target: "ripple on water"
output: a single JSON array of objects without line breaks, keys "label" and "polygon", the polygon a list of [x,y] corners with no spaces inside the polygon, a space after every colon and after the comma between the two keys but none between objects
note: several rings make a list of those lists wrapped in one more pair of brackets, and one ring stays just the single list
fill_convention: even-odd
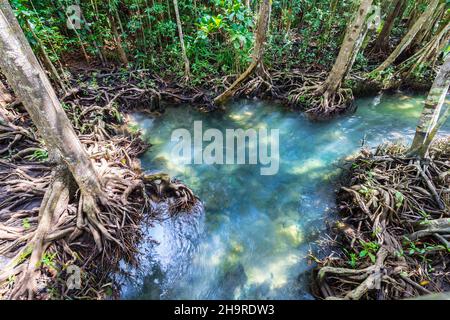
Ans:
[{"label": "ripple on water", "polygon": [[[152,120],[136,113],[132,118],[143,130],[153,147],[142,158],[143,168],[162,170],[181,179],[192,188],[202,200],[205,209],[193,216],[183,216],[157,224],[146,235],[158,241],[159,245],[150,245],[144,241],[142,248],[143,263],[140,272],[136,271],[136,282],[125,284],[123,297],[166,299],[309,299],[307,274],[311,267],[306,258],[311,245],[325,230],[324,219],[334,208],[334,187],[332,181],[339,171],[335,165],[338,160],[357,151],[363,140],[372,147],[386,140],[404,139],[410,142],[423,104],[423,96],[412,97],[398,94],[392,96],[386,95],[357,100],[357,113],[324,123],[312,123],[300,114],[283,111],[279,106],[259,101],[240,101],[228,107],[226,113],[204,114],[187,107],[169,108],[163,117]],[[225,133],[225,129],[246,128],[280,129],[280,170],[276,176],[259,176],[259,166],[239,165],[182,165],[170,157],[172,130],[180,128],[191,130],[195,120],[203,120],[203,129],[216,128]],[[450,130],[448,124],[444,131],[448,134]]]}]

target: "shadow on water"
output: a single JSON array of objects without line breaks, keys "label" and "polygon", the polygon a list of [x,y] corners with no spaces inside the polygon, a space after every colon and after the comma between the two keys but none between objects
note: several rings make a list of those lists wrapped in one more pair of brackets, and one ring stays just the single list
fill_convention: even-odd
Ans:
[{"label": "shadow on water", "polygon": [[[370,146],[376,146],[384,141],[411,140],[423,103],[423,97],[397,94],[357,100],[358,108],[357,113],[324,123],[311,123],[302,114],[285,111],[278,106],[267,102],[239,101],[228,107],[226,113],[202,114],[186,106],[169,108],[161,118],[153,119],[137,113],[132,117],[153,147],[141,158],[144,169],[161,170],[184,181],[203,200],[203,206],[196,209],[194,214],[183,214],[175,219],[158,223],[145,234],[155,240],[158,244],[143,241],[141,252],[143,260],[140,270],[131,270],[136,281],[124,284],[122,298],[157,299],[310,299],[307,275],[312,266],[308,264],[307,255],[313,243],[326,230],[324,221],[333,212],[335,200],[333,179],[339,172],[336,161],[357,151],[363,141]],[[260,165],[185,165],[178,163],[169,155],[176,142],[170,142],[173,130],[184,127],[193,133],[193,121],[203,120],[203,129],[216,128],[225,134],[225,129],[254,128],[280,129],[280,166],[278,174],[271,176],[260,176]],[[443,131],[450,132],[448,125]]]}]

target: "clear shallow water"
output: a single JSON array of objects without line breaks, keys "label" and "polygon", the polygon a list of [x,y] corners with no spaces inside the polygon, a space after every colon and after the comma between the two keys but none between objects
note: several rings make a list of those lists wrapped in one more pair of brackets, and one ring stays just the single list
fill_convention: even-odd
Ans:
[{"label": "clear shallow water", "polygon": [[[145,234],[160,244],[142,243],[142,269],[130,271],[135,275],[135,281],[128,281],[123,288],[122,298],[161,299],[313,299],[309,292],[307,275],[310,268],[307,257],[313,242],[325,233],[325,219],[330,216],[335,202],[333,178],[338,172],[336,165],[338,160],[357,151],[363,138],[370,147],[388,140],[411,141],[424,98],[399,94],[358,100],[358,109],[355,114],[324,123],[312,123],[300,114],[287,111],[269,102],[241,101],[229,106],[226,113],[202,114],[188,107],[169,108],[161,118],[152,119],[136,113],[133,118],[153,147],[141,158],[143,169],[161,170],[184,181],[203,200],[203,208],[199,207],[189,216],[184,215],[158,223]],[[225,129],[256,128],[280,129],[280,166],[278,174],[273,176],[260,176],[260,165],[180,165],[169,155],[176,142],[170,142],[172,130],[185,128],[192,132],[195,120],[203,120],[203,129],[216,128],[225,133]],[[448,124],[443,132],[450,132]]]}]

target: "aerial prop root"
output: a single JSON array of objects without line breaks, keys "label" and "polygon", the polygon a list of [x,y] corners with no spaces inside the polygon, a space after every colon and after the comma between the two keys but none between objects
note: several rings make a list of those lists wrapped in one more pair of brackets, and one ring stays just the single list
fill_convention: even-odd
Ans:
[{"label": "aerial prop root", "polygon": [[[348,176],[338,195],[339,205],[343,220],[337,222],[331,240],[325,240],[336,248],[319,262],[314,291],[317,297],[331,299],[393,299],[408,298],[445,290],[446,276],[445,268],[450,262],[448,254],[450,237],[448,175],[449,142],[447,137],[435,142],[430,149],[430,158],[420,161],[407,155],[407,148],[397,144],[383,144],[374,152],[364,148],[356,158],[351,159]],[[378,263],[381,267],[381,276],[370,277]],[[367,286],[375,280],[379,287]],[[367,258],[370,252],[376,261]],[[380,260],[380,255],[384,255],[387,251],[386,257]]]},{"label": "aerial prop root", "polygon": [[[139,238],[139,221],[146,207],[145,192],[141,183],[129,183],[120,178],[132,174],[123,168],[117,179],[109,179],[104,187],[105,191],[100,198],[80,192],[80,196],[75,199],[70,199],[71,179],[70,174],[66,168],[63,174],[60,169],[54,171],[53,177],[42,201],[37,219],[31,218],[31,212],[25,216],[30,226],[19,228],[19,223],[24,224],[25,220],[9,219],[0,221],[0,252],[12,258],[9,264],[0,274],[0,282],[3,288],[10,287],[10,298],[24,298],[33,299],[38,292],[37,284],[41,275],[46,270],[42,263],[43,256],[50,248],[55,252],[55,246],[60,246],[59,240],[67,243],[69,248],[74,244],[85,243],[89,246],[89,239],[93,239],[95,254],[102,254],[102,259],[114,263],[114,259],[121,257],[132,259],[135,248],[134,244]],[[57,261],[57,265],[64,265],[66,261]]]},{"label": "aerial prop root", "polygon": [[334,296],[327,296],[328,294],[324,288],[321,288],[327,299],[334,300],[359,300],[370,290],[376,287],[384,278],[383,268],[385,260],[389,253],[389,251],[383,246],[378,252],[376,258],[376,263],[363,269],[353,269],[333,267],[325,267],[321,268],[318,274],[318,278],[319,284],[323,286],[323,282],[326,276],[340,276],[341,278],[345,278],[354,283],[359,282],[356,288],[350,291],[342,298]]},{"label": "aerial prop root", "polygon": [[321,94],[320,85],[312,85],[310,86],[303,86],[290,92],[289,99],[290,104],[295,105],[300,105],[310,117],[318,119],[326,119],[338,114],[349,111],[354,110],[354,98],[352,90],[349,88],[339,88],[334,94],[327,91]]}]

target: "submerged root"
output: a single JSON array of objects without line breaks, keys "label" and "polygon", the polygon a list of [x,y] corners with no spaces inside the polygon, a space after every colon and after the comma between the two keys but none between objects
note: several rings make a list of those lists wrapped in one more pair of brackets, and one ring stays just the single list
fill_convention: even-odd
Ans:
[{"label": "submerged root", "polygon": [[289,91],[288,101],[291,106],[300,106],[312,120],[326,120],[343,113],[354,111],[355,106],[353,92],[350,88],[338,88],[335,92],[330,90],[325,90],[323,75],[321,74],[315,76],[303,77],[301,85],[297,85]]},{"label": "submerged root", "polygon": [[191,190],[177,179],[171,179],[167,174],[161,173],[156,174],[144,174],[143,179],[146,189],[153,190],[158,197],[158,201],[163,200],[167,201],[169,205],[169,210],[172,215],[175,215],[181,212],[187,212],[191,210],[199,199],[195,196]]},{"label": "submerged root", "polygon": [[342,114],[346,112],[351,112],[355,109],[353,93],[351,89],[347,88],[339,88],[336,93],[331,93],[327,91],[321,96],[318,96],[320,89],[314,93],[314,97],[310,99],[310,105],[306,112],[309,117],[317,120],[328,119],[332,118],[337,115]]},{"label": "submerged root", "polygon": [[449,176],[450,140],[446,138],[434,143],[430,153],[431,159],[418,163],[416,159],[406,157],[406,148],[395,144],[382,146],[373,154],[366,149],[356,158],[351,161],[352,165],[348,177],[338,196],[339,202],[339,209],[343,215],[343,222],[338,223],[339,230],[334,233],[333,252],[319,263],[314,290],[316,296],[329,299],[399,299],[446,291],[450,288],[449,273],[446,267],[450,262],[448,253],[450,233],[449,217],[450,207]]},{"label": "submerged root", "polygon": [[[81,298],[103,298],[109,292],[117,292],[117,286],[111,277],[118,269],[120,260],[136,266],[137,245],[141,238],[141,222],[150,220],[143,217],[154,218],[149,200],[163,196],[172,203],[171,208],[174,212],[189,209],[197,199],[186,186],[169,177],[162,193],[154,194],[155,184],[146,180],[140,169],[140,165],[136,157],[146,149],[147,145],[139,138],[139,134],[127,132],[112,100],[106,95],[105,106],[101,107],[96,105],[82,106],[70,100],[66,101],[68,107],[66,111],[73,122],[75,128],[92,161],[102,183],[102,194],[88,194],[79,189],[65,165],[58,162],[52,163],[48,161],[46,152],[38,153],[43,157],[34,162],[22,150],[34,148],[45,151],[33,134],[33,128],[26,114],[13,115],[0,124],[6,128],[6,134],[0,136],[0,150],[14,143],[17,149],[12,149],[10,160],[0,160],[0,256],[7,258],[9,262],[0,272],[0,298],[18,299]],[[82,287],[69,289],[66,283],[68,268],[73,265],[82,271]],[[26,120],[20,128],[13,122],[20,118]],[[130,98],[126,90],[124,95],[117,95],[117,99],[124,97]],[[89,97],[83,96],[83,102],[91,101]],[[14,138],[20,133],[22,139]],[[71,98],[76,99],[76,91]]]}]

